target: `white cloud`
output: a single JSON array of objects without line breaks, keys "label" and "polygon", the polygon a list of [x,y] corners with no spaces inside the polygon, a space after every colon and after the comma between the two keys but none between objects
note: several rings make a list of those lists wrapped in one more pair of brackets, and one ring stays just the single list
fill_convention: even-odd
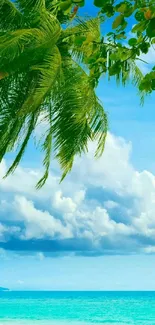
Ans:
[{"label": "white cloud", "polygon": [[[139,246],[144,244],[143,251],[148,254],[155,246],[142,242],[144,236],[146,240],[152,240],[155,236],[155,175],[145,170],[141,172],[135,170],[131,162],[131,158],[132,145],[121,138],[108,133],[108,136],[105,151],[103,155],[99,160],[95,160],[93,156],[95,145],[91,143],[88,155],[81,158],[77,158],[71,175],[59,186],[59,177],[51,174],[47,184],[41,191],[36,191],[34,187],[40,173],[39,171],[27,170],[22,168],[18,168],[15,174],[1,182],[0,189],[3,194],[5,194],[5,199],[1,199],[0,210],[3,214],[9,210],[10,220],[14,221],[14,225],[6,226],[4,218],[0,217],[0,233],[3,237],[8,233],[24,240],[34,238],[38,239],[43,238],[61,239],[72,238],[86,238],[92,240],[93,245],[97,248],[100,239],[107,238],[115,243],[120,239],[128,241],[126,245],[130,245],[129,239],[133,237],[138,241],[140,235],[142,239],[139,242]],[[90,188],[93,189],[95,198],[94,201],[87,196],[87,192]],[[2,175],[6,168],[5,161],[0,166],[0,175]],[[115,199],[104,197],[105,192],[113,194]],[[123,221],[119,214],[122,213],[122,206],[125,215]],[[96,190],[100,191],[101,194],[99,198],[95,196]],[[16,226],[16,222],[22,223],[24,227]],[[8,193],[12,195],[11,200],[6,198]],[[37,205],[39,201],[39,206],[46,206],[41,209]],[[42,252],[38,257],[43,258]],[[120,247],[123,251],[124,246]]]},{"label": "white cloud", "polygon": [[129,234],[133,232],[132,228],[131,228],[120,222],[116,222],[110,218],[110,217],[106,209],[99,207],[95,207],[97,208],[93,211],[85,212],[78,216],[79,227],[80,229],[80,224],[82,224],[82,219],[84,220],[84,224],[86,229],[87,229],[92,233],[94,238],[98,238],[106,236],[112,236],[118,234]]},{"label": "white cloud", "polygon": [[76,192],[75,191],[74,198],[74,202],[77,204],[79,204],[83,202],[85,198],[86,191],[84,190],[80,190]]},{"label": "white cloud", "polygon": [[134,169],[130,162],[130,157],[132,146],[131,148],[131,143],[124,142],[126,141],[120,137],[116,137],[111,134],[108,134],[105,150],[102,157],[97,160],[93,158],[94,154],[96,145],[91,143],[90,147],[89,154],[82,159],[84,160],[79,159],[76,161],[75,166],[76,172],[74,173],[76,176],[76,182],[80,181],[95,186],[99,186],[110,189],[117,192],[117,193],[122,194],[130,192],[130,190],[126,184],[130,184],[134,174]]},{"label": "white cloud", "polygon": [[155,253],[155,246],[150,246],[152,245],[145,247],[143,251],[148,254],[150,254]]},{"label": "white cloud", "polygon": [[0,224],[0,241],[5,241],[5,235],[9,234],[7,233],[14,235],[18,234],[20,230],[20,228],[15,226],[9,226],[3,225],[1,222]]},{"label": "white cloud", "polygon": [[71,213],[75,212],[75,211],[77,207],[76,203],[74,203],[72,199],[69,197],[63,197],[63,195],[61,191],[57,191],[54,196],[52,202],[52,206],[59,211],[63,213],[68,213],[66,212],[70,213],[71,211]]},{"label": "white cloud", "polygon": [[118,203],[111,200],[107,200],[109,201],[105,201],[104,206],[106,209],[114,209],[120,205]]},{"label": "white cloud", "polygon": [[33,202],[28,200],[23,196],[16,196],[13,205],[14,203],[14,209],[15,207],[17,213],[21,218],[25,225],[24,233],[21,238],[27,239],[36,238],[38,239],[46,237],[44,236],[49,236],[52,238],[56,236],[64,238],[72,237],[72,233],[70,227],[64,226],[61,222],[61,221],[55,218],[51,215],[50,215],[48,211],[43,211],[36,209]]}]

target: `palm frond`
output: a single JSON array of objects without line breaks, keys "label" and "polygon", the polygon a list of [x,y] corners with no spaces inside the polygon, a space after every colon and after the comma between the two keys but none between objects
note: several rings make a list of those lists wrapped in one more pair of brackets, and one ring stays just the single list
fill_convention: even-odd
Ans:
[{"label": "palm frond", "polygon": [[52,53],[48,53],[45,57],[42,63],[42,64],[31,67],[31,70],[37,72],[38,76],[37,82],[31,90],[29,95],[27,99],[20,109],[19,112],[19,116],[27,116],[28,113],[34,112],[39,108],[41,104],[43,104],[45,98],[49,93],[55,85],[57,79],[60,72],[61,64],[61,57],[58,48],[55,46],[56,47],[52,49]]},{"label": "palm frond", "polygon": [[[41,106],[44,102],[44,100],[48,95],[51,91],[52,87],[54,87],[60,71],[61,65],[61,59],[60,54],[56,46],[52,54],[48,54],[42,64],[34,66],[31,73],[31,80],[25,89],[25,97],[19,90],[24,91],[24,86],[22,89],[22,84],[18,84],[12,85],[10,80],[9,84],[9,79],[1,81],[2,93],[4,94],[1,99],[0,122],[0,136],[1,140],[0,147],[0,157],[2,158],[6,152],[12,150],[16,143],[23,143],[20,145],[20,149],[13,163],[7,172],[6,176],[13,172],[19,163],[28,143],[29,139],[36,124],[38,116],[40,113]],[[50,164],[50,148],[52,144],[51,137],[52,137],[51,130],[45,139],[44,146],[44,150],[46,153],[44,163],[46,169],[43,177],[38,184],[38,187],[45,182],[47,177]],[[7,92],[8,90],[7,97],[10,90],[10,98],[7,103],[8,98],[4,97],[7,95],[4,92],[7,88]],[[20,140],[23,136],[24,128],[26,131],[26,135],[23,141]],[[34,82],[32,82],[32,76],[34,76]],[[20,80],[26,83],[26,80]],[[19,101],[17,100],[19,95]],[[45,110],[46,108],[46,102],[45,104]],[[9,86],[11,89],[9,90]]]},{"label": "palm frond", "polygon": [[17,71],[22,71],[28,69],[32,65],[42,61],[46,52],[55,45],[56,42],[59,37],[61,30],[60,25],[55,18],[51,17],[50,23],[46,24],[45,25],[45,21],[37,28],[18,29],[17,31],[5,33],[6,34],[0,37],[0,71],[3,72],[13,73]]},{"label": "palm frond", "polygon": [[[98,42],[100,39],[100,20],[97,16],[97,18],[94,18],[86,20],[81,19],[77,19],[75,24],[71,27],[70,26],[63,32],[62,37],[66,40],[70,41],[70,50],[73,57],[77,62],[82,63],[83,63],[83,59],[88,56],[89,53],[93,53],[94,49],[94,42]],[[82,40],[82,42],[79,41]]]},{"label": "palm frond", "polygon": [[[63,81],[59,88],[58,94],[55,94],[55,97],[53,101],[55,115],[53,119],[53,125],[54,149],[58,160],[63,171],[62,180],[72,167],[75,155],[81,155],[82,152],[87,152],[89,140],[97,139],[99,140],[97,154],[99,155],[104,147],[105,140],[105,136],[107,132],[107,120],[104,112],[95,96],[94,91],[89,82],[89,78],[86,74],[75,62],[68,58],[65,62],[63,69],[64,80]],[[99,107],[99,112],[97,111]]]},{"label": "palm frond", "polygon": [[26,135],[20,147],[20,149],[13,163],[8,170],[5,176],[6,177],[10,174],[14,172],[21,160],[21,158],[22,158],[28,143],[30,139],[32,133],[36,125],[37,120],[38,118],[38,114],[36,114],[32,113],[28,119],[26,127],[27,131],[26,130]]},{"label": "palm frond", "polygon": [[0,7],[0,30],[4,31],[12,30],[10,31],[20,28],[24,23],[24,18],[22,14],[17,8],[12,1],[8,0],[1,0]]},{"label": "palm frond", "polygon": [[[41,30],[46,33],[46,38],[47,38],[52,41],[54,39],[56,44],[60,36],[61,32],[62,31],[61,26],[57,18],[52,14],[46,10],[40,13],[40,21],[38,25],[40,29]],[[50,44],[48,41],[48,45]]]},{"label": "palm frond", "polygon": [[100,38],[100,19],[99,17],[93,18],[89,18],[89,17],[85,19],[83,18],[77,18],[73,23],[73,24],[68,26],[66,30],[64,30],[64,36],[65,34],[67,38],[68,37],[74,35],[82,35],[80,34],[86,35],[86,33],[90,33],[91,36],[95,36],[97,41],[98,38]]},{"label": "palm frond", "polygon": [[37,11],[45,9],[45,0],[16,0],[16,4],[23,13],[27,13],[31,11]]},{"label": "palm frond", "polygon": [[[45,169],[43,176],[37,184],[37,189],[43,186],[49,174],[50,164],[52,154],[59,161],[62,171],[62,180],[71,169],[76,155],[80,155],[88,150],[88,144],[90,140],[97,140],[98,142],[96,153],[96,157],[100,156],[104,150],[105,140],[107,132],[107,117],[98,99],[95,94],[93,86],[88,75],[77,62],[85,63],[83,59],[87,52],[93,50],[93,45],[94,41],[100,40],[100,23],[98,18],[84,21],[77,19],[76,24],[62,32],[61,26],[57,18],[45,8],[46,3],[42,0],[16,0],[16,4],[13,8],[27,20],[26,25],[11,31],[4,31],[0,37],[0,71],[1,75],[0,86],[1,95],[0,100],[0,158],[1,160],[8,151],[18,148],[18,152],[14,161],[7,173],[6,176],[13,172],[18,165],[24,153],[30,138],[37,123],[38,118],[40,114],[44,114],[46,118],[48,129],[44,136],[42,147],[44,154],[43,164]],[[79,47],[77,40],[79,36],[85,38]],[[76,59],[75,53],[81,57],[81,61]]]},{"label": "palm frond", "polygon": [[98,143],[97,148],[95,153],[95,157],[98,158],[102,155],[104,151],[106,138],[108,130],[108,122],[107,115],[104,110],[98,99],[94,94],[94,103],[90,121],[91,128],[93,133],[92,140],[97,140]]},{"label": "palm frond", "polygon": [[0,81],[0,89],[1,93],[0,102],[0,140],[1,138],[0,145],[0,159],[2,159],[5,153],[13,149],[17,142],[21,140],[20,133],[23,127],[25,122],[25,118],[19,117],[17,113],[22,105],[26,99],[30,88],[35,82],[35,75],[29,74],[24,74],[16,75],[16,78],[11,76],[5,79]]},{"label": "palm frond", "polygon": [[[137,87],[139,90],[139,86],[142,81],[144,77],[144,76],[142,72],[135,62],[133,61],[132,60],[131,67],[132,81],[133,85]],[[139,93],[141,101],[142,106],[144,103],[144,99],[146,95],[146,92],[144,91],[139,91]]]},{"label": "palm frond", "polygon": [[35,48],[35,45],[39,45],[43,40],[44,38],[44,34],[38,29],[20,29],[13,32],[9,32],[2,36],[0,36],[0,65],[3,65],[3,60],[7,60],[12,61],[22,53],[24,52],[25,48],[33,44]]},{"label": "palm frond", "polygon": [[142,72],[134,61],[135,60],[131,60],[130,62],[130,66],[132,77],[133,84],[136,86],[140,86],[139,85],[144,77],[143,73]]},{"label": "palm frond", "polygon": [[53,134],[52,133],[52,122],[53,114],[52,109],[52,105],[50,102],[49,106],[49,110],[48,117],[49,126],[50,126],[48,131],[47,132],[45,139],[43,143],[42,148],[45,154],[43,162],[43,165],[45,169],[44,175],[42,177],[38,182],[36,186],[37,189],[41,188],[45,183],[48,177],[49,173],[50,163],[51,163],[52,147]]}]

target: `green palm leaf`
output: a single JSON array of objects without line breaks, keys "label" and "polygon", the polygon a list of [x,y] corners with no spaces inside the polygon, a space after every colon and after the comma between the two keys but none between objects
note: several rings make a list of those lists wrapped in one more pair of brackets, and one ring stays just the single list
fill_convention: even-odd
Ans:
[{"label": "green palm leaf", "polygon": [[1,0],[0,5],[0,30],[4,31],[13,30],[20,28],[24,23],[24,18],[22,14],[17,8],[12,1],[8,0]]},{"label": "green palm leaf", "polygon": [[[99,138],[99,149],[102,141],[100,132],[104,132],[104,138],[107,131],[107,120],[105,121],[105,114],[98,113],[97,119],[95,123],[95,112],[99,104],[94,92],[89,83],[89,78],[81,68],[77,66],[77,64],[67,57],[64,62],[63,71],[64,80],[60,85],[57,93],[54,98],[53,102],[55,115],[53,119],[53,133],[55,141],[54,145],[54,149],[56,153],[56,156],[60,164],[63,171],[62,180],[72,167],[75,155],[81,155],[82,152],[87,152],[89,139],[90,140]],[[104,124],[104,130],[102,129]]]},{"label": "green palm leaf", "polygon": [[19,7],[22,12],[27,13],[27,12],[45,9],[45,0],[16,0],[16,3],[18,7]]},{"label": "green palm leaf", "polygon": [[[7,172],[5,176],[6,177],[11,173],[15,172],[14,171],[17,167],[24,153],[27,146],[29,140],[34,129],[35,128],[38,117],[38,114],[36,114],[32,113],[28,119],[26,127],[26,136],[25,136],[20,148],[20,149],[13,163]],[[22,126],[23,128],[23,124],[22,122]]]},{"label": "green palm leaf", "polygon": [[20,75],[16,75],[16,77],[11,76],[3,80],[1,80],[0,85],[1,94],[0,103],[0,140],[1,138],[0,145],[0,158],[2,159],[5,153],[13,149],[18,140],[20,140],[20,134],[23,127],[25,123],[25,118],[18,117],[18,113],[19,109],[26,99],[30,88],[32,87],[35,82],[35,78],[31,75],[22,74]]},{"label": "green palm leaf", "polygon": [[19,111],[19,115],[22,116],[27,116],[28,113],[34,112],[39,108],[41,104],[43,104],[45,98],[48,96],[52,89],[53,86],[54,88],[56,82],[59,77],[61,65],[61,57],[58,49],[55,45],[51,52],[46,55],[42,64],[34,66],[31,67],[31,70],[36,72],[38,76],[37,81],[33,88],[30,90],[30,94],[22,106]]},{"label": "green palm leaf", "polygon": [[[35,128],[40,114],[43,114],[47,124],[47,131],[44,136],[44,140],[42,144],[42,149],[44,153],[43,163],[44,167],[44,173],[37,185],[37,189],[44,185],[49,173],[51,158],[52,155],[57,158],[62,169],[62,180],[71,169],[76,155],[80,155],[88,150],[88,144],[90,140],[94,140],[98,141],[96,156],[100,156],[104,149],[105,140],[107,132],[107,117],[98,99],[95,94],[89,75],[82,69],[81,62],[83,65],[85,55],[88,50],[88,46],[87,41],[80,49],[76,44],[76,37],[85,35],[85,39],[90,42],[90,48],[94,41],[100,39],[100,26],[99,19],[95,19],[83,21],[79,18],[74,25],[62,31],[61,25],[55,15],[46,9],[46,3],[42,0],[16,0],[16,6],[11,7],[10,2],[6,1],[12,16],[12,24],[14,24],[16,15],[22,18],[20,27],[5,30],[3,26],[0,38],[0,76],[1,74],[0,87],[1,94],[0,101],[0,158],[1,160],[8,151],[18,148],[17,155],[6,176],[13,172],[20,162]],[[81,61],[76,60],[75,52],[82,57]]]},{"label": "green palm leaf", "polygon": [[5,58],[10,61],[13,61],[15,57],[18,57],[28,46],[32,46],[32,43],[36,46],[40,44],[40,43],[44,37],[43,33],[38,29],[22,29],[12,32],[8,32],[8,33],[0,37],[0,58]]},{"label": "green palm leaf", "polygon": [[53,105],[49,105],[49,112],[48,116],[49,120],[48,120],[50,127],[46,135],[45,139],[43,143],[42,148],[45,154],[43,162],[43,167],[44,165],[45,170],[44,174],[37,184],[36,187],[38,189],[42,187],[45,183],[48,177],[49,173],[50,165],[51,161],[52,149],[52,142],[53,138],[52,129],[52,110],[51,106]]}]

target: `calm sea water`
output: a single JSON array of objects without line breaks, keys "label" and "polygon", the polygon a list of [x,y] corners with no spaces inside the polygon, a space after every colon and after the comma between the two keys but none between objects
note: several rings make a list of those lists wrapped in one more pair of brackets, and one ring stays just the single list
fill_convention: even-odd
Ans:
[{"label": "calm sea water", "polygon": [[97,324],[101,323],[106,325],[115,324],[120,324],[125,325],[129,324],[142,325],[155,325],[155,292],[0,292],[0,325],[45,325],[66,325],[70,323],[78,325]]}]

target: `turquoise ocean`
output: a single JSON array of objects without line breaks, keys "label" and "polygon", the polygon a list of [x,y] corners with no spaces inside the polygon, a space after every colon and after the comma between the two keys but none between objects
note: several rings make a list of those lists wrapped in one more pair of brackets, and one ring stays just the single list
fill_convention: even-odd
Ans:
[{"label": "turquoise ocean", "polygon": [[27,292],[29,291],[21,292],[6,291],[8,292],[0,292],[0,325],[65,325],[69,324],[74,325],[102,324],[107,325],[111,325],[120,324],[125,325],[129,324],[142,325],[155,325],[155,292]]}]

